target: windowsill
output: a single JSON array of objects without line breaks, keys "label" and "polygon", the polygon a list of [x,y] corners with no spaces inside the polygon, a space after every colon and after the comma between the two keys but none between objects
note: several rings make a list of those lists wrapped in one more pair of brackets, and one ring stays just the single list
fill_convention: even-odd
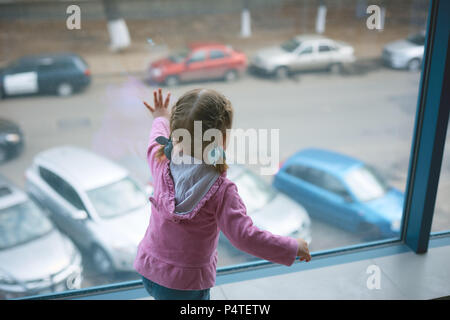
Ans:
[{"label": "windowsill", "polygon": [[[218,270],[216,285],[211,291],[211,298],[236,300],[245,299],[402,299],[430,299],[450,295],[450,238],[448,234],[431,238],[427,254],[415,254],[405,245],[399,242],[355,251],[332,253],[315,257],[310,263],[297,262],[290,267],[272,264],[235,272],[225,269]],[[148,294],[142,286],[141,281],[132,281],[127,283],[115,284],[72,292],[36,297],[42,299],[149,299]],[[370,265],[377,265],[381,270],[380,289],[369,290],[366,283],[370,274],[365,272]]]}]

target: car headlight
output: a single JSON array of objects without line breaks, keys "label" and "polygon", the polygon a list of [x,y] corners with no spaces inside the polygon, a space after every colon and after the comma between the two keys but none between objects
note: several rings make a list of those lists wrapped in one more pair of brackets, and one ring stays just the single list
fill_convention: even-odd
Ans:
[{"label": "car headlight", "polygon": [[391,225],[391,230],[397,232],[400,230],[401,224],[401,220],[396,220],[392,222]]},{"label": "car headlight", "polygon": [[16,143],[20,141],[20,135],[16,133],[10,133],[5,135],[5,141],[13,143]]},{"label": "car headlight", "polygon": [[159,68],[155,68],[151,70],[151,72],[152,76],[157,77],[162,75],[162,70]]}]

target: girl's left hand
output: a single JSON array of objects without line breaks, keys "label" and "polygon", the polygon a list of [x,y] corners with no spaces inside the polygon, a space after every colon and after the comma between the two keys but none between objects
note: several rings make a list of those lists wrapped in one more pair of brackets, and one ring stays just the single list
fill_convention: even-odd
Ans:
[{"label": "girl's left hand", "polygon": [[164,117],[168,119],[170,118],[170,113],[168,109],[168,107],[170,99],[170,91],[167,95],[166,99],[163,101],[162,89],[160,88],[159,87],[158,92],[154,89],[154,107],[150,106],[147,102],[143,101],[144,104],[151,113],[152,114],[154,118],[160,117]]}]

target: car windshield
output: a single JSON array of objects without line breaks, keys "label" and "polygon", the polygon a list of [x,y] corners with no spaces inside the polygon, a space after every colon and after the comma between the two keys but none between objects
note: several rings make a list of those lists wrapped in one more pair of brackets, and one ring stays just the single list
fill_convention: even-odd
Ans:
[{"label": "car windshield", "polygon": [[38,238],[48,233],[53,230],[53,226],[49,220],[41,211],[36,204],[28,200],[10,207],[6,208],[0,210],[0,250],[2,250],[10,248]]},{"label": "car windshield", "polygon": [[114,183],[91,190],[87,192],[89,198],[100,217],[104,218],[108,218],[124,214],[144,206],[147,201],[145,194],[137,185],[134,181],[129,178],[124,178],[124,179]]},{"label": "car windshield", "polygon": [[296,50],[300,44],[300,42],[295,39],[292,39],[287,41],[281,45],[281,48],[288,52],[292,52]]},{"label": "car windshield", "polygon": [[249,171],[245,171],[239,176],[233,180],[237,186],[239,194],[243,201],[249,213],[250,214],[266,205],[270,201],[274,198],[275,194],[276,194],[272,187],[264,181],[258,176],[254,174]]},{"label": "car windshield", "polygon": [[379,198],[383,196],[387,192],[389,188],[387,184],[383,178],[373,169],[367,166],[365,166],[352,170],[346,175],[345,180],[351,190],[360,202],[365,202]]},{"label": "car windshield", "polygon": [[173,54],[169,56],[169,59],[173,62],[177,63],[181,62],[187,57],[189,52],[188,49],[184,48],[184,49],[179,50]]},{"label": "car windshield", "polygon": [[414,43],[416,45],[423,46],[425,42],[425,36],[422,34],[416,34],[407,38],[408,41]]}]

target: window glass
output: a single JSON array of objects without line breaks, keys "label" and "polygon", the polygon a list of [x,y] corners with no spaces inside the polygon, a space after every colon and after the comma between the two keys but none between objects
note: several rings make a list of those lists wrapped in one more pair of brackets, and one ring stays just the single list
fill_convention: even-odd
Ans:
[{"label": "window glass", "polygon": [[247,208],[249,215],[268,204],[273,198],[275,194],[274,190],[266,182],[256,175],[248,171],[243,171],[238,177],[234,179],[240,195]]},{"label": "window glass", "polygon": [[281,47],[284,50],[288,52],[292,52],[296,50],[299,46],[301,44],[298,40],[294,39],[290,39],[282,44]]},{"label": "window glass", "polygon": [[433,217],[432,226],[431,232],[437,232],[450,231],[450,201],[449,199],[450,191],[450,131],[448,128],[447,133],[442,162],[441,171],[436,198],[435,208]]},{"label": "window glass", "polygon": [[39,171],[41,176],[49,185],[51,187],[62,197],[72,205],[76,208],[80,210],[86,210],[84,206],[82,201],[76,191],[72,186],[57,175],[50,171],[44,168],[40,167]]},{"label": "window glass", "polygon": [[204,61],[206,58],[206,51],[197,51],[193,53],[189,59],[189,63],[192,63]]},{"label": "window glass", "polygon": [[130,178],[126,178],[118,182],[105,186],[91,190],[87,192],[89,198],[101,218],[108,218],[128,213],[146,205],[147,200],[144,193],[140,189]]},{"label": "window glass", "polygon": [[221,50],[211,50],[210,53],[210,59],[221,59],[225,57],[225,55],[223,51]]},{"label": "window glass", "polygon": [[[133,268],[137,247],[145,232],[151,216],[150,193],[157,194],[159,179],[153,178],[147,161],[148,139],[153,120],[141,101],[153,102],[153,90],[160,87],[171,94],[171,107],[184,93],[196,88],[213,89],[225,95],[233,105],[233,129],[251,130],[257,138],[246,137],[244,169],[239,175],[226,174],[234,183],[255,224],[280,235],[308,238],[311,252],[332,250],[377,240],[398,239],[400,229],[419,89],[429,0],[375,1],[380,6],[382,31],[368,28],[367,1],[354,0],[338,1],[247,1],[251,20],[242,15],[243,1],[219,1],[172,0],[167,2],[139,0],[81,1],[81,30],[71,25],[64,14],[69,3],[54,0],[44,6],[38,1],[0,1],[0,70],[6,70],[0,78],[0,173],[28,193],[50,212],[48,219],[71,244],[63,245],[69,256],[75,247],[82,256],[82,289],[141,278]],[[443,164],[432,231],[450,230],[448,203],[448,145]],[[218,268],[258,259],[237,249],[224,237],[225,245],[218,248]],[[0,297],[26,296],[37,293],[68,290],[63,287],[43,287],[18,293],[6,292],[0,281]],[[72,67],[42,74],[35,72],[43,62],[69,61]],[[6,222],[9,226],[22,218],[25,229],[31,225],[26,214],[10,214]],[[28,230],[7,243],[15,243],[35,234]],[[238,161],[227,148],[226,159],[231,168]],[[18,254],[9,266],[15,270],[24,263]],[[204,64],[205,59],[222,59],[219,63]],[[0,257],[0,280],[6,265]],[[187,59],[198,64],[192,67],[186,65]],[[84,209],[91,219],[81,219]],[[318,54],[331,49],[333,54]],[[75,261],[61,255],[61,260]],[[257,162],[250,161],[255,154]]]},{"label": "window glass", "polygon": [[51,222],[48,219],[32,201],[29,200],[0,210],[0,251],[3,250],[10,249],[21,244],[31,241],[45,235],[53,229]]},{"label": "window glass", "polygon": [[306,47],[300,51],[300,53],[301,55],[306,54],[311,54],[313,51],[313,47],[311,46],[307,46],[309,47]]},{"label": "window glass", "polygon": [[345,177],[345,180],[353,194],[361,201],[364,202],[372,200],[383,197],[385,195],[389,188],[386,182],[372,169],[366,166],[351,170]]},{"label": "window glass", "polygon": [[331,47],[327,45],[320,45],[319,48],[319,52],[327,52],[331,51]]}]

